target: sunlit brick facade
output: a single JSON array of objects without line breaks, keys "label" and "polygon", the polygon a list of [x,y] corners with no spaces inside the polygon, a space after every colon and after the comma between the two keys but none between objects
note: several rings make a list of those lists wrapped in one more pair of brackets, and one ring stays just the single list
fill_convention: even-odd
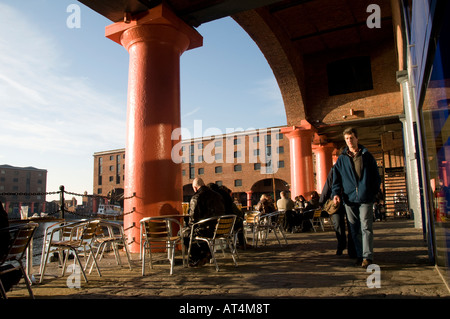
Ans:
[{"label": "sunlit brick facade", "polygon": [[[226,134],[184,140],[174,148],[174,161],[181,163],[183,191],[183,200],[187,201],[193,193],[191,185],[194,177],[200,177],[207,183],[213,183],[226,186],[232,190],[236,199],[246,206],[249,198],[254,205],[262,193],[273,194],[274,190],[278,198],[280,190],[289,190],[290,174],[289,141],[280,131],[280,127],[238,132]],[[94,188],[93,193],[99,195],[107,195],[112,189],[123,189],[125,174],[125,149],[119,149],[94,153]]]},{"label": "sunlit brick facade", "polygon": [[16,167],[8,165],[0,165],[0,194],[8,194],[6,195],[0,195],[0,197],[10,218],[20,218],[19,212],[22,206],[27,206],[29,210],[29,216],[35,213],[39,213],[45,211],[46,192],[47,174],[47,170],[30,167]]}]

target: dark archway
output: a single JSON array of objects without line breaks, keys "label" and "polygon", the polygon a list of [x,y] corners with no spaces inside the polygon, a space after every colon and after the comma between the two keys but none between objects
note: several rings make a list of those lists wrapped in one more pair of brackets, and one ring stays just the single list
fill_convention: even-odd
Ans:
[{"label": "dark archway", "polygon": [[270,195],[275,201],[280,198],[280,191],[289,191],[289,183],[281,179],[275,178],[266,178],[259,181],[253,184],[251,188],[252,194],[252,205],[256,205],[263,194]]}]

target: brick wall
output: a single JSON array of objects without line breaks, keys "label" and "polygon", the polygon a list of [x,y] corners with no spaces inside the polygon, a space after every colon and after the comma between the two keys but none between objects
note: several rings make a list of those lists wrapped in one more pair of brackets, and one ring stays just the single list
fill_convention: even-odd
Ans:
[{"label": "brick wall", "polygon": [[[396,80],[397,65],[394,44],[393,40],[386,40],[374,45],[362,45],[352,48],[341,49],[337,51],[328,51],[324,53],[305,57],[305,72],[307,80],[306,84],[307,100],[306,107],[307,118],[310,122],[321,121],[326,124],[394,115],[402,114],[403,109],[400,88]],[[373,89],[359,92],[328,96],[327,64],[337,60],[356,56],[370,56],[373,85]]]}]

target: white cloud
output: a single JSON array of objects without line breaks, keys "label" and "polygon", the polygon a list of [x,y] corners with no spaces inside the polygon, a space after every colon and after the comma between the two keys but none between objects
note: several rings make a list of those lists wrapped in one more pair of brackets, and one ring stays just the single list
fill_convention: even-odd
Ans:
[{"label": "white cloud", "polygon": [[200,111],[201,108],[199,107],[194,108],[193,110],[191,110],[185,114],[182,115],[182,119],[190,117]]},{"label": "white cloud", "polygon": [[[0,38],[0,126],[2,130],[0,137],[1,160],[6,164],[17,166],[33,166],[47,169],[49,174],[48,191],[55,191],[58,185],[68,183],[81,187],[74,192],[92,191],[92,156],[93,152],[125,146],[126,101],[117,100],[117,92],[112,96],[105,92],[97,92],[94,84],[89,82],[88,77],[72,76],[70,72],[70,65],[64,58],[63,50],[52,34],[47,34],[36,25],[27,22],[20,12],[4,4],[0,4],[0,11],[3,17],[0,21],[0,30],[7,30]],[[65,172],[54,177],[53,172]]]}]

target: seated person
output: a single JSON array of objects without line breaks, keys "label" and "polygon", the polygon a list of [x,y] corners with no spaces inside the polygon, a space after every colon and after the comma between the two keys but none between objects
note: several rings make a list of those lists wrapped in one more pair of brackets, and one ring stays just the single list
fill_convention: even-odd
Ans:
[{"label": "seated person", "polygon": [[[9,225],[8,215],[3,206],[2,202],[0,200],[0,260],[2,260],[8,252],[8,249],[10,241],[10,237],[8,229]],[[11,271],[6,273],[0,276],[0,279],[5,290],[7,293],[11,288],[11,287],[15,285],[19,282],[22,277],[22,272],[18,269]],[[11,265],[5,265],[0,268],[1,271],[14,267]]]},{"label": "seated person", "polygon": [[257,204],[255,208],[256,210],[261,212],[264,214],[268,214],[274,212],[276,210],[273,204],[269,199],[269,198],[266,194],[262,194],[264,195],[261,195],[260,200]]},{"label": "seated person", "polygon": [[294,225],[294,221],[296,213],[294,209],[295,205],[294,201],[292,201],[292,199],[288,197],[288,193],[285,191],[281,191],[280,193],[280,197],[281,197],[277,202],[277,207],[279,211],[284,211],[285,213],[285,224],[283,225],[283,229],[290,232],[292,229]]},{"label": "seated person", "polygon": [[[192,186],[195,192],[190,202],[189,214],[190,214],[187,227],[185,228],[183,232],[185,236],[184,241],[186,247],[189,247],[191,229],[193,224],[207,218],[224,215],[225,211],[223,200],[221,195],[207,187],[201,178],[197,178],[193,180]],[[208,262],[211,255],[207,243],[201,241],[192,244],[190,257],[189,255],[189,265],[193,267],[202,265]],[[214,231],[215,224],[205,224],[201,227],[196,229],[196,233],[193,235],[204,236],[211,236]]]}]

